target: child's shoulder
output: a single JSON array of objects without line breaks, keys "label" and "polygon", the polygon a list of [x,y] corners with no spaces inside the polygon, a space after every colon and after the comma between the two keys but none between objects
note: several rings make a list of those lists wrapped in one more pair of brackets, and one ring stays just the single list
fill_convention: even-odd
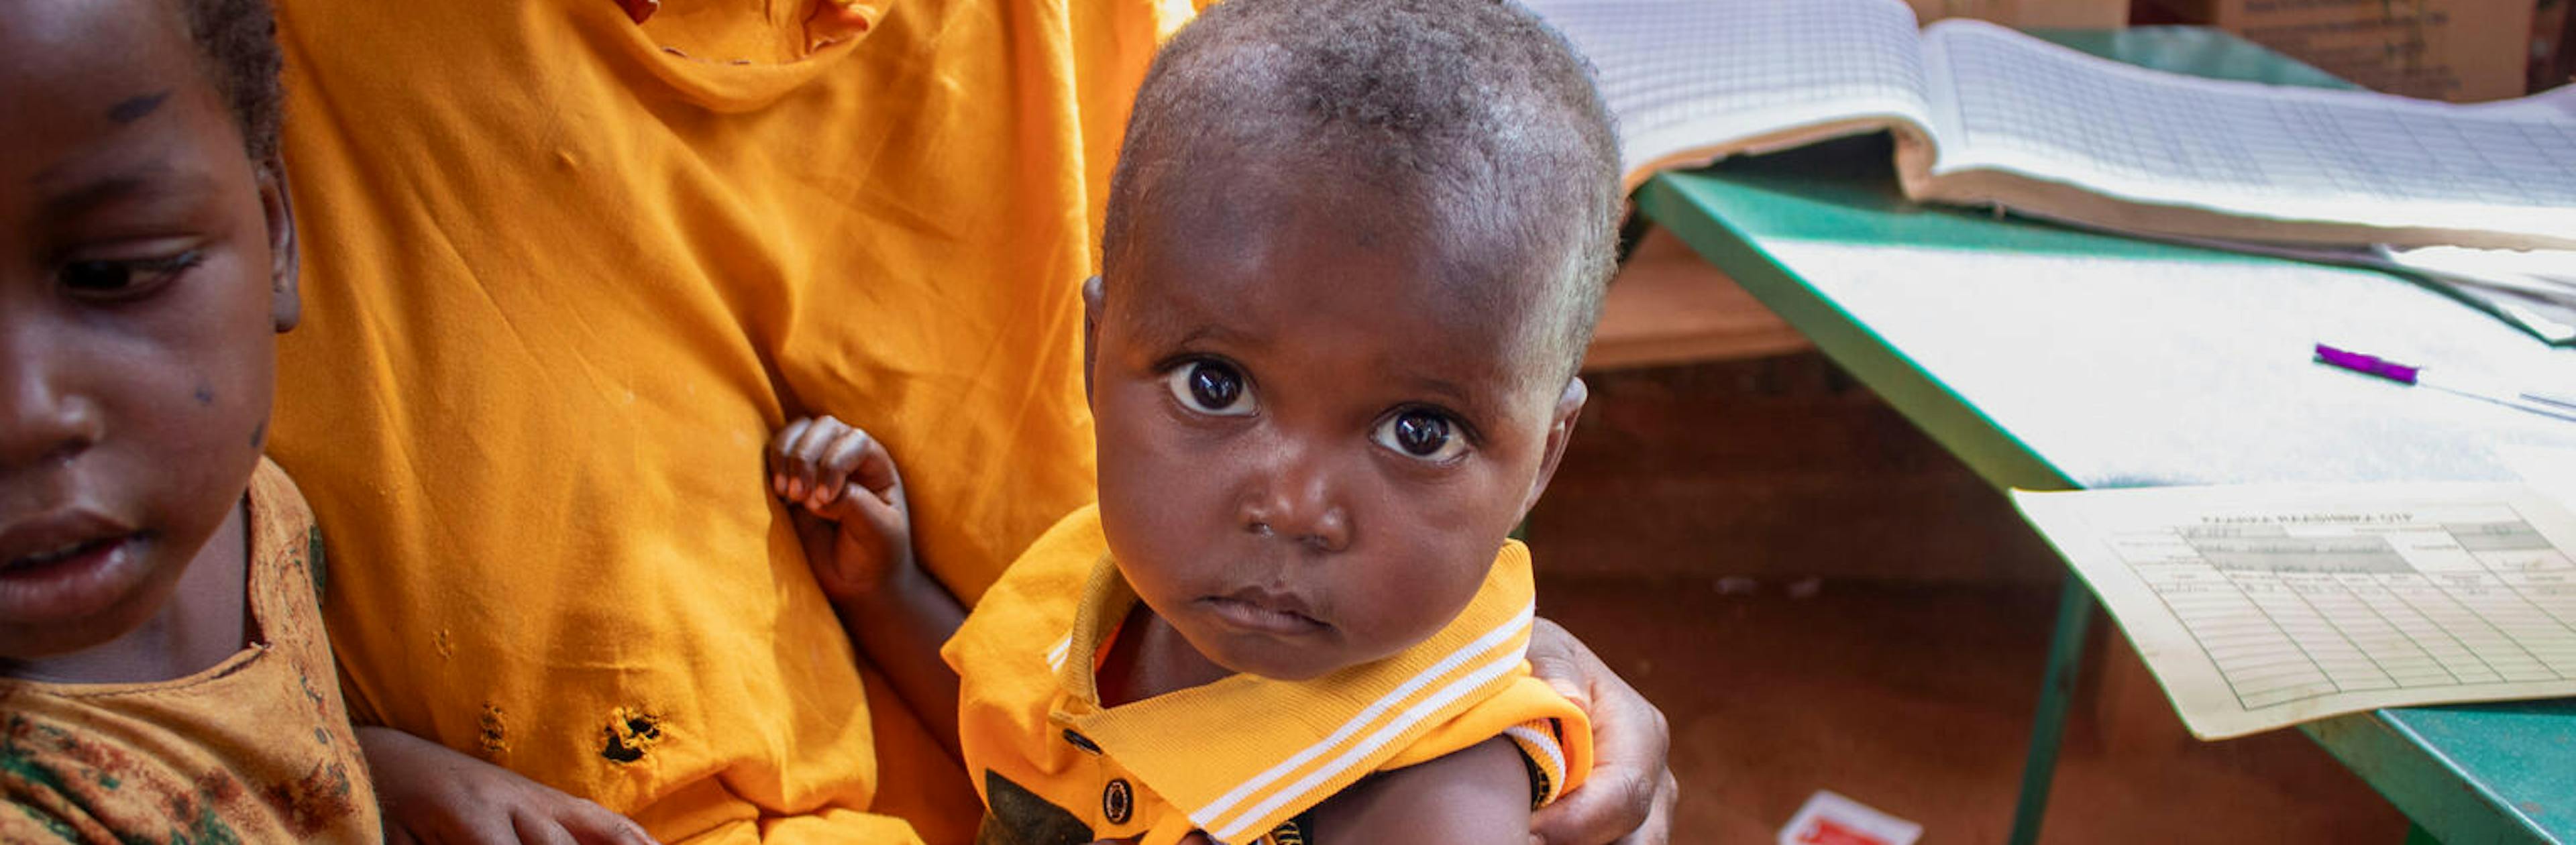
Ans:
[{"label": "child's shoulder", "polygon": [[973,605],[967,619],[942,652],[960,672],[969,671],[968,652],[991,648],[1008,655],[1023,654],[1027,644],[1049,645],[1069,632],[1083,595],[1107,549],[1096,506],[1086,506],[1065,517],[1035,540]]},{"label": "child's shoulder", "polygon": [[[250,561],[253,595],[272,605],[295,605],[297,610],[310,606],[314,611],[310,636],[320,637],[318,606],[327,584],[327,557],[322,533],[307,500],[288,472],[264,455],[250,478],[246,495],[249,509]],[[259,611],[264,627],[271,615],[287,615],[282,608],[263,608]],[[283,582],[283,589],[262,589],[265,583]]]},{"label": "child's shoulder", "polygon": [[250,478],[247,494],[255,509],[268,508],[274,513],[289,520],[309,523],[313,520],[312,511],[301,490],[290,473],[268,456],[262,454]]},{"label": "child's shoulder", "polygon": [[1020,554],[990,589],[974,603],[975,616],[1039,606],[1061,607],[1069,614],[1108,549],[1096,505],[1086,505],[1053,525]]}]

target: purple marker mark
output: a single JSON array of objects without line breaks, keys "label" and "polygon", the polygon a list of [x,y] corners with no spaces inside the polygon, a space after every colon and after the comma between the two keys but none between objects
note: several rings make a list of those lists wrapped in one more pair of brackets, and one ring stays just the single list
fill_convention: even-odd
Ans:
[{"label": "purple marker mark", "polygon": [[2418,382],[2419,367],[2405,365],[2371,355],[2344,350],[2320,343],[2315,345],[2315,360],[2332,366],[2397,382],[2412,385]]}]

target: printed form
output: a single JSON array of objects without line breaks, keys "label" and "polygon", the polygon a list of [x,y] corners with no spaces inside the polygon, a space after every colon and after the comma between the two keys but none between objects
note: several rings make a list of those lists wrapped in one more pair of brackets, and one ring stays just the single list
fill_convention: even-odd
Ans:
[{"label": "printed form", "polygon": [[2192,732],[2204,740],[2229,738],[2338,714],[2391,706],[2576,695],[2576,517],[2529,486],[2506,484],[2420,484],[2416,485],[2193,487],[2013,494],[2016,504],[2095,592],[2138,650]]}]

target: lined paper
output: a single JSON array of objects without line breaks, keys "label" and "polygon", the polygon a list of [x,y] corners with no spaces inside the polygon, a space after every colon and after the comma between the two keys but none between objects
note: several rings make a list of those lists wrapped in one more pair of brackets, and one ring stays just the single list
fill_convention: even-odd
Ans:
[{"label": "lined paper", "polygon": [[2576,521],[2558,504],[2523,486],[2442,484],[2323,487],[2180,487],[2013,495],[2018,506],[2094,590],[2137,648],[2195,735],[2215,740],[2375,707],[2576,695],[2576,566],[2566,550],[2576,546]]},{"label": "lined paper", "polygon": [[[2510,102],[2462,105],[2375,94],[2212,80],[2145,69],[2082,54],[1981,21],[1951,18],[1918,30],[1910,6],[1895,0],[1530,0],[1591,62],[1621,134],[1623,171],[1632,187],[1657,170],[1802,145],[1836,136],[1891,130],[1929,145],[1899,144],[1900,181],[1913,199],[2008,209],[2115,230],[2312,243],[2462,244],[2514,248],[2576,246],[2576,85]],[[2265,224],[2240,232],[2235,218]]]},{"label": "lined paper", "polygon": [[1933,176],[1973,169],[1999,169],[2066,184],[2130,202],[2195,207],[2248,216],[2349,222],[2375,226],[2475,228],[2576,238],[2576,89],[2498,104],[2462,105],[2352,92],[2225,82],[2150,71],[2081,54],[1982,22],[1953,19],[1927,28],[1923,53],[1930,66],[1934,137],[1940,149]]},{"label": "lined paper", "polygon": [[1602,92],[1622,135],[1623,172],[1632,172],[1677,153],[1821,123],[1862,118],[1902,119],[1919,125],[1928,120],[1917,26],[1909,6],[1885,0],[1694,0],[1540,0],[1530,5],[1594,64]]}]

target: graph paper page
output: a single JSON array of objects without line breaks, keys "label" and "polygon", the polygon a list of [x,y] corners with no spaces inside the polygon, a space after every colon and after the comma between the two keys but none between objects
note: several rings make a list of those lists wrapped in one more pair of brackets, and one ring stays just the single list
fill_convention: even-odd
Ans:
[{"label": "graph paper page", "polygon": [[2005,170],[2131,202],[2200,208],[2241,216],[2391,227],[2469,228],[2576,239],[2576,86],[2522,100],[2461,106],[2371,94],[2208,80],[2146,70],[2085,55],[1980,22],[1951,19],[1927,28],[1923,41],[1939,156],[1934,175],[1973,169]]},{"label": "graph paper page", "polygon": [[1877,130],[1898,119],[1922,126],[1928,119],[1917,25],[1907,4],[1883,0],[1703,0],[1651,2],[1636,0],[1537,0],[1529,5],[1559,30],[1595,65],[1601,89],[1621,134],[1623,172],[1633,174],[1655,167],[1761,149],[1763,137],[1842,122],[1841,134]]},{"label": "graph paper page", "polygon": [[2439,484],[2320,487],[2184,487],[2013,494],[2023,513],[2088,583],[2136,647],[2195,736],[2225,738],[2375,707],[2576,695],[2576,568],[2566,550],[2576,547],[2576,522],[2561,505],[2524,486]]}]

